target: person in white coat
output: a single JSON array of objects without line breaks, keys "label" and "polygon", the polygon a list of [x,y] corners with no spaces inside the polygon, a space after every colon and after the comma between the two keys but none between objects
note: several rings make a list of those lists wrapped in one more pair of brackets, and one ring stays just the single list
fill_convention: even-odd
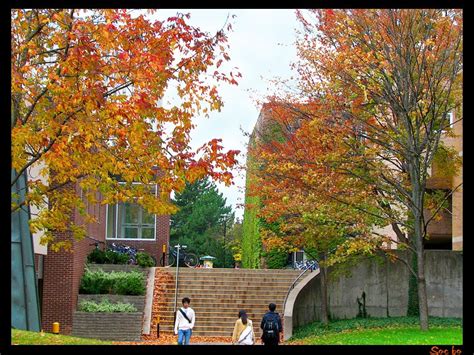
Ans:
[{"label": "person in white coat", "polygon": [[255,344],[255,335],[253,330],[253,326],[252,322],[248,317],[245,310],[240,310],[238,316],[239,317],[235,323],[234,329],[232,337],[232,343],[236,345],[251,345]]},{"label": "person in white coat", "polygon": [[189,308],[190,300],[188,297],[184,297],[182,300],[183,307],[177,310],[175,325],[174,329],[175,335],[178,335],[178,345],[187,345],[189,344],[195,322],[195,312],[190,306]]}]

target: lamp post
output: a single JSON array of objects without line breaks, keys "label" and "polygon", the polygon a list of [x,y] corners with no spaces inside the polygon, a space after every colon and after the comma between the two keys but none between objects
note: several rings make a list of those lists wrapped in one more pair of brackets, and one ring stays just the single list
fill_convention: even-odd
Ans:
[{"label": "lamp post", "polygon": [[224,247],[223,249],[224,253],[224,269],[226,265],[226,228],[227,216],[224,216],[224,235],[223,233]]}]

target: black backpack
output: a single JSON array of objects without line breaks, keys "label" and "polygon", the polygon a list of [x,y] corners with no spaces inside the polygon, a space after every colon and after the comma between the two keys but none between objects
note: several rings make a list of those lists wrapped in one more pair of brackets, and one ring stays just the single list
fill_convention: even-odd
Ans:
[{"label": "black backpack", "polygon": [[263,338],[268,340],[277,339],[278,339],[280,328],[279,330],[278,319],[278,314],[269,315],[266,316],[266,317],[263,328]]}]

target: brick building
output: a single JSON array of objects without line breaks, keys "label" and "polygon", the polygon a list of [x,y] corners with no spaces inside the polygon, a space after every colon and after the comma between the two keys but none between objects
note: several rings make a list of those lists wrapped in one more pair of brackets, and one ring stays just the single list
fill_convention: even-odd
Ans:
[{"label": "brick building", "polygon": [[[88,213],[94,215],[97,219],[97,223],[87,224],[86,230],[88,238],[78,241],[74,239],[71,231],[56,235],[57,240],[72,240],[73,244],[71,251],[54,251],[49,248],[39,244],[40,234],[34,234],[35,261],[38,278],[38,286],[41,309],[41,325],[43,330],[48,332],[52,331],[52,322],[60,322],[61,334],[71,334],[73,313],[76,309],[79,287],[87,256],[95,247],[93,238],[99,241],[102,247],[113,242],[132,246],[153,256],[159,261],[161,256],[163,245],[169,246],[170,215],[150,215],[138,205],[130,203],[120,203],[116,205],[103,205],[99,204],[87,204]],[[83,224],[83,218],[76,209],[70,216],[74,223]],[[78,184],[74,187],[77,194],[81,194],[80,188]],[[34,176],[34,170],[29,174]]]}]

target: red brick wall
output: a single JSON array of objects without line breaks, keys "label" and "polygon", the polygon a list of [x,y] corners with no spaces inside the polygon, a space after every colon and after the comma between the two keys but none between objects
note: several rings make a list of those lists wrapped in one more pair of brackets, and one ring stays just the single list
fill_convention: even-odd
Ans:
[{"label": "red brick wall", "polygon": [[[73,241],[73,247],[70,252],[66,251],[54,252],[48,246],[48,253],[44,260],[44,274],[42,316],[42,327],[44,331],[52,332],[52,322],[60,322],[60,334],[71,334],[73,313],[76,309],[80,282],[87,256],[94,247],[93,240],[86,238],[81,241]],[[159,262],[162,251],[162,245],[169,243],[169,216],[157,216],[157,240],[151,241],[119,241],[142,250],[154,256]],[[98,223],[90,224],[86,226],[87,236],[100,240],[105,242],[106,214],[106,206],[96,205],[88,205],[88,212],[96,216]],[[57,240],[73,240],[71,231],[56,235]],[[73,216],[75,223],[83,224],[83,219],[76,210]],[[76,188],[77,193],[81,192]]]},{"label": "red brick wall", "polygon": [[[73,294],[73,255],[71,252],[62,250],[58,252],[52,251],[48,245],[48,253],[44,260],[43,302],[42,303],[42,328],[47,332],[52,332],[52,322],[59,322],[61,327],[60,332],[64,334],[70,334],[72,329],[72,315],[73,299],[78,296]],[[55,235],[58,240],[67,240],[72,237],[70,232]]]}]

